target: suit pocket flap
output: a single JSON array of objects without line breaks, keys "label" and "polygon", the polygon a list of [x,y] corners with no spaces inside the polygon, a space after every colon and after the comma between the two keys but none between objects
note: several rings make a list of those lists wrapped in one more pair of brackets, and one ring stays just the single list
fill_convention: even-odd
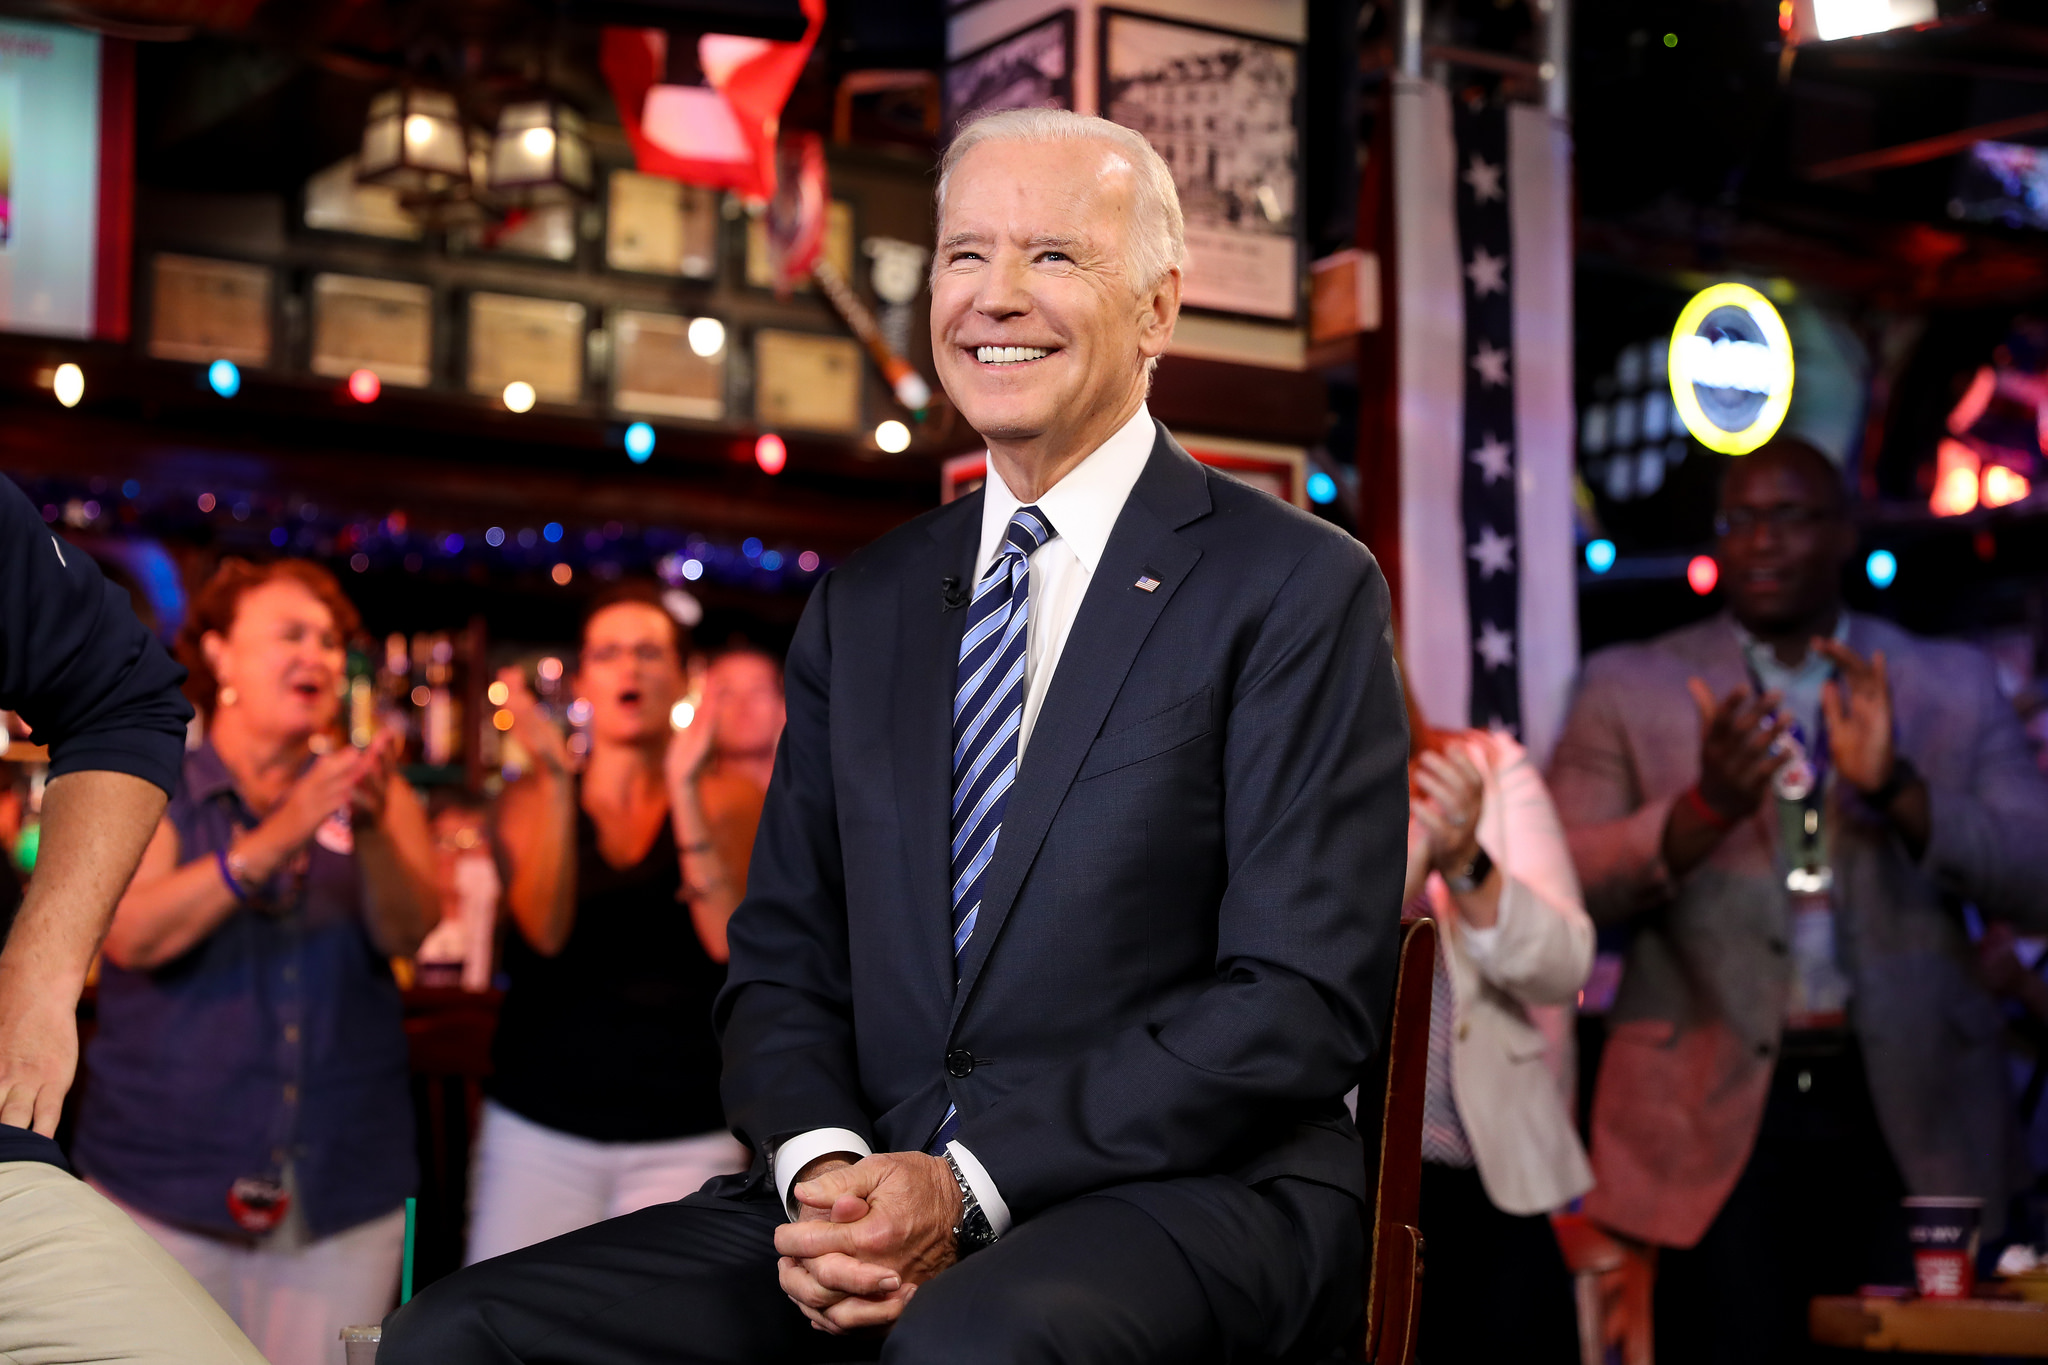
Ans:
[{"label": "suit pocket flap", "polygon": [[1212,729],[1211,689],[1205,686],[1196,693],[1161,712],[1096,740],[1075,779],[1080,781],[1149,759],[1201,737]]}]

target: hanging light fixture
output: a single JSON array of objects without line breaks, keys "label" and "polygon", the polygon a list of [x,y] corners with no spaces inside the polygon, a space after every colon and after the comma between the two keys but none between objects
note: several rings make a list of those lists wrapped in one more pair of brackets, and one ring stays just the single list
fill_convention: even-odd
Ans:
[{"label": "hanging light fixture", "polygon": [[488,183],[491,192],[531,203],[556,201],[571,195],[588,198],[594,190],[590,148],[581,115],[561,100],[550,96],[507,104],[499,117],[490,157]]},{"label": "hanging light fixture", "polygon": [[433,200],[464,191],[471,182],[469,143],[454,96],[447,91],[424,86],[408,85],[382,92],[371,102],[358,159],[358,181],[390,185],[406,200]]}]

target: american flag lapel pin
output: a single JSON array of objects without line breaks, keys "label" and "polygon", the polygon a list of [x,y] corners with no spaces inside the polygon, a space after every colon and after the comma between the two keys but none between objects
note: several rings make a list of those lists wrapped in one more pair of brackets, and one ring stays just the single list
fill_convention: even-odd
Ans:
[{"label": "american flag lapel pin", "polygon": [[1161,585],[1160,580],[1148,575],[1142,575],[1136,580],[1135,587],[1142,591],[1149,593],[1155,592]]}]

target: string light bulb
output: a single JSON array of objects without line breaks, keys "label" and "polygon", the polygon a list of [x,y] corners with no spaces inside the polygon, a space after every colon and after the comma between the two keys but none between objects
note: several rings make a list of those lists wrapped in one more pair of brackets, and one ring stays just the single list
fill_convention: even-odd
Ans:
[{"label": "string light bulb", "polygon": [[625,450],[630,460],[636,464],[645,463],[650,457],[656,445],[656,433],[649,423],[637,420],[626,428],[623,440]]},{"label": "string light bulb", "polygon": [[56,367],[52,381],[52,391],[58,402],[67,408],[74,407],[81,401],[86,386],[82,369],[75,363],[67,362]]},{"label": "string light bulb", "polygon": [[502,400],[506,408],[512,412],[522,414],[531,410],[535,404],[537,397],[536,392],[532,385],[522,380],[516,380],[507,384],[502,393]]},{"label": "string light bulb", "polygon": [[691,320],[686,332],[687,341],[694,355],[707,359],[718,355],[725,345],[725,327],[718,319],[710,317],[699,317]]}]

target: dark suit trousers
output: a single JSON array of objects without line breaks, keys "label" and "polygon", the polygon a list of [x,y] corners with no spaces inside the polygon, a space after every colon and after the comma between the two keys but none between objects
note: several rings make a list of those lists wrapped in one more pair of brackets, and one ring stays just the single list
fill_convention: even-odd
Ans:
[{"label": "dark suit trousers", "polygon": [[781,1220],[770,1193],[745,1194],[734,1176],[682,1201],[614,1219],[469,1268],[431,1286],[387,1321],[379,1365],[733,1365],[880,1360],[895,1365],[957,1365],[961,1362],[1104,1362],[1197,1365],[1201,1362],[1319,1359],[1358,1328],[1364,1236],[1358,1205],[1349,1195],[1312,1183],[1283,1178],[1254,1190],[1217,1176],[1122,1187],[1069,1201],[1019,1225],[997,1243],[924,1284],[888,1336],[832,1336],[813,1329],[779,1290],[772,1237]]},{"label": "dark suit trousers", "polygon": [[1790,1365],[1852,1358],[1852,1353],[1814,1346],[1808,1331],[1808,1304],[1816,1294],[1854,1294],[1863,1283],[1911,1284],[1913,1275],[1900,1199],[1907,1192],[1877,1120],[1860,1051],[1853,1043],[1815,1050],[1802,1047],[1794,1035],[1788,1039],[1774,1076],[1756,1146],[1728,1200],[1697,1246],[1659,1253],[1653,1316],[1659,1365]]}]

